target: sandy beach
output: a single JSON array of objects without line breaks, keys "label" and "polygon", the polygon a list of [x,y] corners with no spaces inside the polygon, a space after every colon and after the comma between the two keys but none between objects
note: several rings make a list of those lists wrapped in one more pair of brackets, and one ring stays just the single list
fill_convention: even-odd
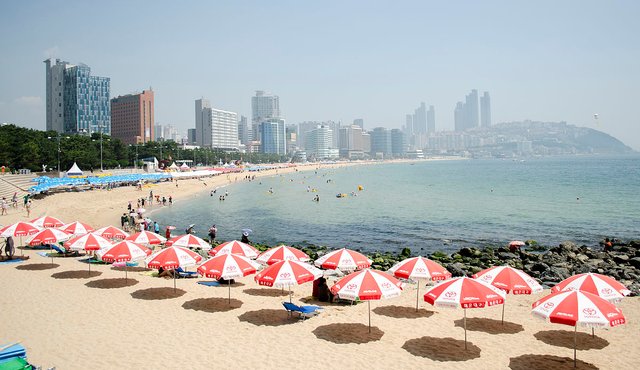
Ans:
[{"label": "sandy beach", "polygon": [[[176,295],[171,280],[152,277],[146,271],[130,271],[126,282],[122,271],[107,265],[91,265],[92,276],[88,276],[88,265],[75,258],[45,258],[30,250],[24,250],[29,260],[15,264],[0,264],[1,286],[0,343],[20,342],[26,347],[29,361],[44,368],[69,369],[123,369],[180,368],[204,369],[261,368],[309,369],[365,367],[379,369],[395,368],[488,369],[556,369],[573,367],[573,327],[548,323],[530,316],[531,303],[547,294],[548,290],[532,296],[507,296],[504,325],[500,324],[501,306],[467,310],[468,350],[464,350],[463,309],[434,308],[422,301],[422,286],[419,311],[415,311],[416,285],[408,285],[400,298],[371,302],[371,333],[367,331],[368,311],[367,302],[354,305],[323,305],[324,311],[316,317],[304,321],[288,317],[280,302],[288,299],[288,292],[256,285],[251,276],[238,280],[231,288],[231,304],[227,302],[228,287],[207,287],[195,283],[206,279],[178,279]],[[171,195],[177,202],[196,193],[242,181],[245,174],[239,173],[198,180],[180,180],[177,188],[173,182],[158,183],[140,191],[133,187],[56,194],[34,202],[30,219],[47,214],[69,222],[79,220],[96,227],[120,224],[119,218],[129,202],[148,195],[149,189],[159,195]],[[578,327],[578,369],[631,369],[640,362],[640,345],[636,338],[640,332],[640,297],[631,297],[619,303],[628,323],[611,329],[596,329],[594,339],[590,329]],[[293,288],[294,303],[319,304],[311,300],[311,283]],[[0,219],[2,225],[27,219],[26,211],[19,207]],[[258,176],[275,176],[275,170],[254,173]],[[296,170],[278,169],[278,175]]]}]

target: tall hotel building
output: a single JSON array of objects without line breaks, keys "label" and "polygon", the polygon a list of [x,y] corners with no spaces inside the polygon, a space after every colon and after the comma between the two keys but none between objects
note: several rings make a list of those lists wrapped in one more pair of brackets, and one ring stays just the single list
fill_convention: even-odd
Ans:
[{"label": "tall hotel building", "polygon": [[281,116],[279,105],[279,96],[266,93],[264,91],[258,90],[255,96],[253,96],[251,101],[252,111],[252,125],[251,129],[252,133],[252,140],[261,140],[261,134],[260,129],[262,122],[263,122],[271,118],[280,118]]},{"label": "tall hotel building", "polygon": [[285,155],[287,152],[286,127],[284,119],[276,118],[268,118],[260,124],[261,140],[261,149],[262,153]]},{"label": "tall hotel building", "polygon": [[198,146],[226,150],[238,150],[239,146],[238,133],[238,117],[237,113],[216,109],[211,107],[210,102],[206,99],[197,99],[195,103],[196,142]]},{"label": "tall hotel building", "polygon": [[65,133],[88,134],[99,132],[111,134],[110,95],[110,78],[91,76],[91,71],[89,67],[83,64],[75,65],[56,59],[53,65],[51,58],[44,61],[46,68],[46,129]]},{"label": "tall hotel building", "polygon": [[132,144],[145,143],[149,141],[153,141],[155,137],[154,132],[154,91],[145,89],[142,93],[119,96],[111,100],[111,116],[112,136],[120,139],[127,144]]},{"label": "tall hotel building", "polygon": [[481,127],[491,127],[491,110],[490,97],[489,93],[485,91],[480,98],[480,119]]}]

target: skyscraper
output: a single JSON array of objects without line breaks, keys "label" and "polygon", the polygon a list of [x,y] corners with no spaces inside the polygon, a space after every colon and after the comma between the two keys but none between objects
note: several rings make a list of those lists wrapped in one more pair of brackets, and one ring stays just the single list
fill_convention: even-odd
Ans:
[{"label": "skyscraper", "polygon": [[91,76],[90,68],[84,64],[74,65],[56,59],[56,64],[52,66],[51,59],[44,60],[46,67],[46,129],[60,132],[73,133],[83,133],[90,134],[96,132],[110,134],[111,130],[110,97],[110,78]]},{"label": "skyscraper", "polygon": [[403,156],[406,152],[406,142],[404,133],[399,129],[393,129],[390,131],[391,147],[391,151],[392,155],[398,157]]},{"label": "skyscraper", "polygon": [[209,100],[201,98],[195,101],[195,118],[196,140],[196,145],[201,146],[205,146],[210,145],[210,141],[206,141],[205,136],[205,125],[204,110],[211,107]]},{"label": "skyscraper", "polygon": [[247,117],[243,116],[241,116],[239,121],[238,124],[238,140],[239,138],[241,144],[246,145],[251,141],[251,128],[248,123]]},{"label": "skyscraper", "polygon": [[261,123],[270,118],[281,118],[281,114],[279,106],[279,96],[266,93],[264,91],[258,90],[252,100],[252,140],[260,140],[261,137],[260,130]]},{"label": "skyscraper", "polygon": [[430,105],[429,109],[427,112],[427,132],[430,133],[434,133],[435,131],[435,110],[433,105]]},{"label": "skyscraper", "polygon": [[306,134],[305,139],[305,149],[308,157],[311,157],[317,159],[324,159],[332,157],[330,148],[332,139],[332,133],[328,126],[318,125],[317,127]]},{"label": "skyscraper", "polygon": [[426,105],[423,101],[415,111],[413,117],[413,134],[423,134],[427,133],[427,122]]},{"label": "skyscraper", "polygon": [[407,114],[405,118],[405,131],[408,135],[412,135],[414,133],[413,130],[413,115],[409,114]]},{"label": "skyscraper", "polygon": [[362,118],[358,118],[353,120],[353,125],[357,125],[358,126],[362,129],[364,129],[364,120]]},{"label": "skyscraper", "polygon": [[480,98],[481,118],[480,116],[481,123],[481,127],[491,127],[491,115],[490,98],[489,93],[485,91]]},{"label": "skyscraper", "polygon": [[479,118],[478,95],[477,90],[473,89],[469,94],[465,96],[465,103],[458,102],[454,111],[455,131],[463,131],[469,129],[474,128],[479,126]]},{"label": "skyscraper", "polygon": [[286,128],[284,119],[276,118],[268,118],[260,124],[261,140],[261,149],[262,153],[285,155],[287,154],[286,145]]},{"label": "skyscraper", "polygon": [[[211,108],[209,102],[203,99],[195,100],[196,112],[196,138],[199,146],[228,150],[237,150],[239,145],[238,134],[238,120],[237,113]],[[200,107],[200,112],[197,111]]]},{"label": "skyscraper", "polygon": [[154,92],[151,90],[145,90],[141,93],[121,96],[111,99],[111,116],[112,136],[120,139],[127,144],[133,144],[144,143],[154,140]]}]

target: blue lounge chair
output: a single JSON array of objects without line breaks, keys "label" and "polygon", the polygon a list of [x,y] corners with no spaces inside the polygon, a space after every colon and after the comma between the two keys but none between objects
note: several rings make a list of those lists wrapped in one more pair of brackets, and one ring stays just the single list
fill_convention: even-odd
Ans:
[{"label": "blue lounge chair", "polygon": [[294,312],[297,312],[300,316],[300,318],[305,319],[312,317],[318,314],[323,308],[315,305],[299,306],[290,302],[282,302],[283,305],[291,317]]},{"label": "blue lounge chair", "polygon": [[198,273],[194,271],[193,272],[187,271],[186,271],[180,267],[178,267],[175,271],[178,275],[178,277],[183,278],[196,278],[198,277]]},{"label": "blue lounge chair", "polygon": [[59,254],[60,254],[66,257],[71,256],[79,256],[79,255],[78,251],[68,251],[54,244],[50,244],[49,246],[55,251]]}]

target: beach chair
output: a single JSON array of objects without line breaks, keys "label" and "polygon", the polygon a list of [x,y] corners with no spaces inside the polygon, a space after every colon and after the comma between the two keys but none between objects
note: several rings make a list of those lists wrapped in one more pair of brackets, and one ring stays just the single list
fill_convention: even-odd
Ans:
[{"label": "beach chair", "polygon": [[174,271],[179,275],[176,277],[183,278],[196,278],[198,277],[198,273],[194,271],[193,272],[187,271],[186,271],[180,267],[179,267]]},{"label": "beach chair", "polygon": [[299,306],[290,302],[282,302],[283,306],[287,311],[290,317],[291,317],[296,311],[303,320],[316,315],[322,310],[322,307],[317,306],[313,305]]}]

